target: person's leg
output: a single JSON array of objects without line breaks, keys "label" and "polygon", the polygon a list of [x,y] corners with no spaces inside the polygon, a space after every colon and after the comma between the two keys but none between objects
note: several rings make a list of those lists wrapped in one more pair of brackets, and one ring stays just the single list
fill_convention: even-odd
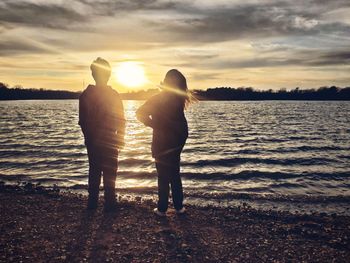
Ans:
[{"label": "person's leg", "polygon": [[158,175],[158,211],[162,212],[166,212],[168,207],[169,191],[169,176],[168,174],[169,170],[167,164],[162,161],[163,160],[156,159],[156,167]]},{"label": "person's leg", "polygon": [[183,190],[182,183],[180,175],[180,156],[174,156],[174,158],[172,158],[172,163],[170,175],[170,181],[172,194],[173,204],[175,209],[178,210],[182,209],[183,205]]},{"label": "person's leg", "polygon": [[99,192],[99,188],[101,181],[101,171],[102,173],[101,167],[98,160],[98,153],[94,146],[88,146],[87,149],[88,153],[89,165],[89,169],[88,190],[89,195],[88,200],[88,208],[89,208],[93,209],[97,207],[98,201]]},{"label": "person's leg", "polygon": [[103,175],[104,193],[105,207],[106,209],[113,208],[115,207],[116,203],[116,191],[115,187],[116,175],[116,169],[110,168],[107,168],[103,169]]},{"label": "person's leg", "polygon": [[112,147],[113,148],[105,148],[104,147],[102,157],[103,155],[103,160],[102,162],[104,191],[105,209],[107,210],[111,209],[112,211],[115,207],[116,203],[116,194],[115,183],[117,174],[118,162],[118,152],[116,148]]}]

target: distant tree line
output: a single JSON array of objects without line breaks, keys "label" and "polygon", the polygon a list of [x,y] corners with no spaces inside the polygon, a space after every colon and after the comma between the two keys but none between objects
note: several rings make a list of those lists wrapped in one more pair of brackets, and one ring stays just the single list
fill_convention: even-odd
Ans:
[{"label": "distant tree line", "polygon": [[342,88],[334,86],[329,87],[321,87],[317,89],[299,89],[298,87],[289,91],[285,89],[281,89],[277,91],[271,90],[255,90],[250,87],[242,87],[238,88],[224,87],[210,88],[206,90],[197,90],[193,91],[193,96],[200,100],[350,100],[350,87]]},{"label": "distant tree line", "polygon": [[[82,91],[75,92],[62,90],[50,90],[30,88],[24,88],[18,85],[11,88],[6,84],[0,82],[0,100],[25,100],[48,99],[78,99]],[[145,100],[158,93],[160,89],[150,89],[146,91],[143,90],[135,92],[123,93],[120,94],[121,98],[125,100]]]},{"label": "distant tree line", "polygon": [[[255,90],[250,87],[241,87],[237,88],[225,87],[210,88],[206,90],[196,90],[192,91],[192,95],[199,100],[350,100],[350,87],[342,88],[333,86],[329,87],[321,87],[317,89],[302,89],[296,88],[289,91],[282,89],[275,91],[271,89],[269,90]],[[17,86],[10,88],[5,84],[0,82],[0,100],[18,100],[41,99],[78,99],[81,93],[82,92],[76,92],[60,90],[28,89]],[[120,94],[122,99],[127,100],[145,100],[159,92],[159,89],[149,89],[151,90],[125,93]]]},{"label": "distant tree line", "polygon": [[144,91],[144,90],[133,92],[125,93],[121,93],[120,95],[123,100],[145,100],[149,98],[158,93],[159,93],[159,89],[151,89]]},{"label": "distant tree line", "polygon": [[7,84],[1,83],[0,84],[0,100],[24,100],[47,99],[76,99],[80,97],[81,92],[76,92],[60,90],[47,90],[43,89],[23,88],[20,86],[14,86],[13,88],[9,88]]}]

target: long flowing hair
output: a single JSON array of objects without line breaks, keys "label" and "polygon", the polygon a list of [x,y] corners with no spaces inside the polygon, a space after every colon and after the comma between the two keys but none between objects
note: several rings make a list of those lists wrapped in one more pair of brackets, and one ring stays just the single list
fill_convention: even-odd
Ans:
[{"label": "long flowing hair", "polygon": [[161,84],[162,89],[163,89],[176,95],[181,102],[183,106],[184,110],[188,106],[191,100],[190,98],[190,94],[188,90],[187,82],[185,77],[181,72],[176,69],[170,69],[166,74],[164,80]]}]

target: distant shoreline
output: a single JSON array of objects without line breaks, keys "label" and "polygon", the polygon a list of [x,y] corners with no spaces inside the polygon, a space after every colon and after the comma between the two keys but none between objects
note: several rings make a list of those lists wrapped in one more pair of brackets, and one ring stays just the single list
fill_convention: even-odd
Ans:
[{"label": "distant shoreline", "polygon": [[[321,87],[317,89],[302,89],[296,88],[292,90],[288,91],[281,89],[277,91],[269,90],[255,90],[249,87],[236,88],[224,87],[210,88],[206,90],[191,90],[191,95],[195,100],[206,101],[265,101],[269,100],[276,101],[350,101],[350,87],[342,88],[332,86],[330,87]],[[71,91],[59,90],[27,89],[19,87],[10,88],[6,85],[0,82],[0,100],[57,100],[78,99],[82,91],[75,92]],[[159,92],[159,89],[148,89],[150,90],[125,93],[120,93],[121,99],[124,100],[146,100]]]},{"label": "distant shoreline", "polygon": [[[239,99],[233,100],[235,99],[228,100],[208,99],[204,99],[198,101],[202,101],[208,102],[213,101],[220,101],[224,102],[233,101],[247,101],[245,102],[254,101],[286,101],[284,102],[293,101],[298,101],[319,102],[325,102],[329,101],[340,102],[346,102],[350,101],[350,99],[326,99],[322,100],[314,99],[316,100],[298,99],[248,99],[242,100],[244,99]],[[46,98],[40,99],[33,99],[29,98],[31,99],[0,99],[0,101],[48,101],[63,100],[61,101],[68,100],[78,100],[78,98],[70,98],[60,99],[56,98],[44,99]],[[144,101],[147,99],[124,99],[122,98],[123,101]]]},{"label": "distant shoreline", "polygon": [[[350,101],[350,99],[226,99],[228,100],[222,99],[198,99],[198,101],[204,101],[208,102],[213,101],[221,101],[225,102],[230,101],[248,101],[246,102],[253,101],[301,101],[318,102],[335,101],[342,102],[346,102]],[[61,101],[68,100],[77,100],[80,98],[35,98],[15,99],[4,99],[0,98],[0,101],[48,101],[63,100]],[[147,99],[129,98],[122,98],[123,101],[144,101]]]}]

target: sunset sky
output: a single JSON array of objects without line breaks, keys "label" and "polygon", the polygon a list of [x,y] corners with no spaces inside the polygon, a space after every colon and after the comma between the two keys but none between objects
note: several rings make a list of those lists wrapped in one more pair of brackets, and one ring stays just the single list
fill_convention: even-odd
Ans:
[{"label": "sunset sky", "polygon": [[12,86],[18,84],[27,88],[31,87],[51,89],[82,90],[84,85],[92,82],[89,69],[91,62],[97,57],[102,57],[108,60],[115,69],[126,61],[133,61],[144,69],[147,80],[143,85],[130,88],[118,82],[117,73],[113,74],[110,84],[120,91],[154,88],[163,78],[168,69],[177,68],[186,75],[191,89],[204,89],[217,86],[251,86],[257,89],[302,88],[315,88],[327,85],[350,86],[350,0],[297,0],[289,1],[277,0],[211,1],[207,0],[175,1],[149,0],[120,1],[108,0],[22,0],[0,0],[0,82],[5,82]]}]

